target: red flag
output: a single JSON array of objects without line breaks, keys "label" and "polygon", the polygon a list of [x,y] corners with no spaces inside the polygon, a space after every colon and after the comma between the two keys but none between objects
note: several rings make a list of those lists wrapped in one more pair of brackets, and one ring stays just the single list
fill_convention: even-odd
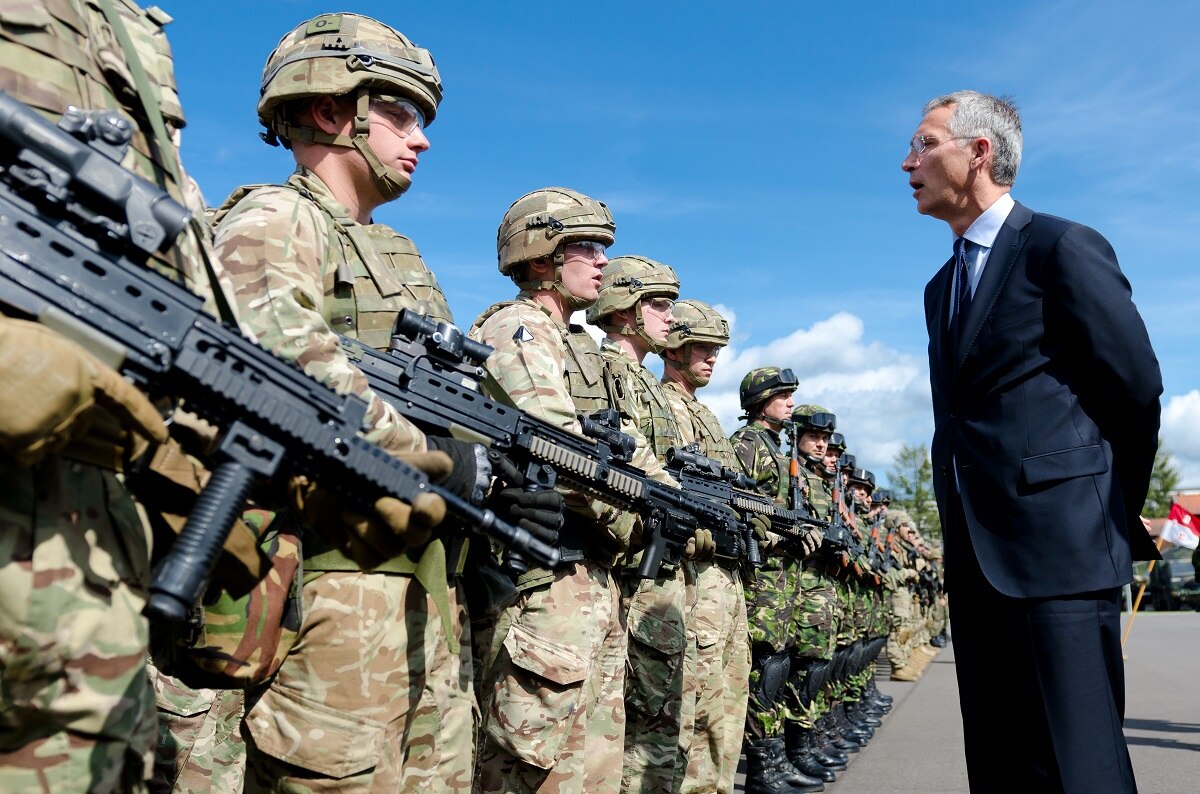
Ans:
[{"label": "red flag", "polygon": [[1200,537],[1200,524],[1193,515],[1183,508],[1178,502],[1172,504],[1168,517],[1168,519],[1181,525],[1190,531],[1198,537]]}]

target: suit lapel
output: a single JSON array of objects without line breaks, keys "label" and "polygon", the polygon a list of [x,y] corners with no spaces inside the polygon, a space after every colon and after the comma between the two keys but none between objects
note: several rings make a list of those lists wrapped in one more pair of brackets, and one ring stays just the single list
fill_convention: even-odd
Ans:
[{"label": "suit lapel", "polygon": [[930,293],[932,303],[928,315],[931,319],[932,326],[929,335],[931,348],[930,353],[931,366],[935,366],[940,370],[939,375],[943,376],[950,371],[953,364],[951,358],[953,346],[949,344],[947,329],[949,321],[950,291],[953,257],[934,276]]},{"label": "suit lapel", "polygon": [[1008,277],[1027,238],[1024,229],[1032,219],[1032,211],[1016,202],[994,242],[981,278],[967,312],[962,331],[962,341],[958,348],[958,360],[953,368],[955,375],[960,370],[993,307],[1000,292]]}]

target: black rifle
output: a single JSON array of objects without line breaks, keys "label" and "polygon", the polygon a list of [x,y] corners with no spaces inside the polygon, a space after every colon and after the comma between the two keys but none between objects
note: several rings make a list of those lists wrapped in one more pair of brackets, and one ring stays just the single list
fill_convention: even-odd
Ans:
[{"label": "black rifle", "polygon": [[[619,418],[613,409],[580,419],[585,438],[483,393],[484,382],[497,397],[504,392],[491,380],[482,366],[493,349],[464,336],[459,329],[447,323],[436,323],[407,309],[399,314],[389,351],[386,355],[348,337],[341,340],[342,349],[366,375],[370,389],[425,432],[480,443],[509,457],[523,471],[527,488],[553,488],[558,482],[613,507],[643,515],[643,555],[638,575],[654,579],[662,562],[677,562],[687,540],[700,528],[712,530],[724,555],[741,557],[750,554],[750,544],[744,540],[751,530],[727,502],[654,480],[629,462],[634,450],[633,439],[619,431]],[[521,561],[506,553],[510,573],[520,573]]]},{"label": "black rifle", "polygon": [[[824,529],[821,549],[829,561],[847,565],[850,557],[861,550],[842,517],[840,509],[840,479],[841,473],[840,468],[835,476],[835,486],[832,496],[834,504],[832,522],[810,522]],[[804,495],[800,482],[800,468],[798,444],[799,440],[799,426],[791,420],[783,422],[784,428],[788,434],[791,454],[789,500],[793,510],[811,515],[815,513],[812,503]]]},{"label": "black rifle", "polygon": [[201,298],[144,265],[151,253],[171,247],[192,213],[162,191],[119,165],[133,127],[116,113],[68,111],[58,128],[24,105],[0,91],[0,308],[5,314],[35,319],[67,335],[116,368],[148,396],[184,400],[188,410],[222,429],[215,468],[207,488],[198,497],[183,531],[156,569],[145,613],[155,619],[183,623],[204,591],[222,545],[253,484],[279,474],[307,475],[368,511],[379,497],[392,496],[408,503],[425,491],[443,497],[449,510],[476,529],[549,564],[557,562],[557,550],[429,481],[427,476],[359,436],[367,404],[355,395],[340,395],[203,312]]}]

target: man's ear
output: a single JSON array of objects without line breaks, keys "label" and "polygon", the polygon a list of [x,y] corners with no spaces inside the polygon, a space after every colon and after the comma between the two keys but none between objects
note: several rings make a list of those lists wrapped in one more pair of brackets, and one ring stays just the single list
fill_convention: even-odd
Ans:
[{"label": "man's ear", "polygon": [[541,257],[527,261],[527,265],[529,278],[530,281],[548,281],[553,280],[554,270],[554,265],[552,260],[547,257]]},{"label": "man's ear", "polygon": [[314,96],[304,114],[309,125],[328,134],[335,135],[344,133],[348,121],[346,108],[339,98],[327,95]]},{"label": "man's ear", "polygon": [[973,164],[982,167],[986,165],[990,171],[990,164],[993,157],[993,149],[992,142],[987,137],[979,137],[974,140],[973,145]]}]

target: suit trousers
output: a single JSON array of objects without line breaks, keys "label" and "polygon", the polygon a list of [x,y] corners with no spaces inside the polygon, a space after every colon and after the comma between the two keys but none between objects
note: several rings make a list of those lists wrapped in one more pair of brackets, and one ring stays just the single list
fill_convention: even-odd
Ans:
[{"label": "suit trousers", "polygon": [[971,792],[1020,791],[1074,794],[1136,792],[1136,784],[1122,727],[1124,715],[1124,671],[1120,641],[1120,588],[1045,598],[1014,598],[996,591],[981,572],[956,494],[947,533],[946,566],[951,579],[950,613]]}]

